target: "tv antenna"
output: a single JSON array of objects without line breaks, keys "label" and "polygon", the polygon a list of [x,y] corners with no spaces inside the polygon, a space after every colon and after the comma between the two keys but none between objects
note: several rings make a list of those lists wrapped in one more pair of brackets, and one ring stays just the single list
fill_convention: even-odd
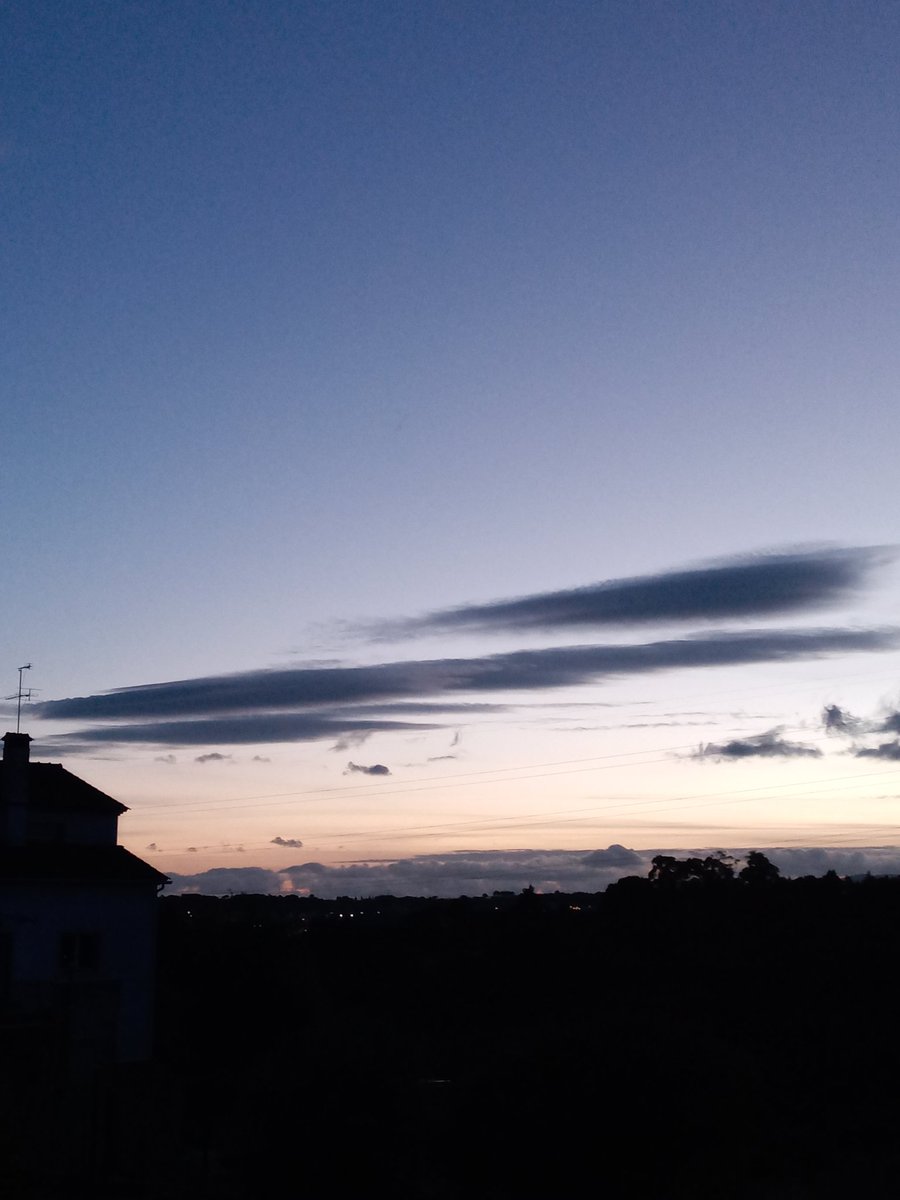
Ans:
[{"label": "tv antenna", "polygon": [[17,707],[16,734],[20,733],[21,709],[23,700],[30,701],[33,689],[29,688],[23,688],[23,672],[32,668],[32,664],[28,663],[18,668],[18,688],[15,696],[6,697],[9,699],[16,699]]}]

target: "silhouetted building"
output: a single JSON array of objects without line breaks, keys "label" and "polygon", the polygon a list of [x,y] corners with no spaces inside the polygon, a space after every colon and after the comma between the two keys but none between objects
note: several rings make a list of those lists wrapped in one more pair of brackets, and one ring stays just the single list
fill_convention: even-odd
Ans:
[{"label": "silhouetted building", "polygon": [[4,1055],[26,1057],[53,1070],[71,1072],[108,1063],[131,1062],[148,1058],[151,1053],[157,896],[167,877],[117,844],[117,820],[127,807],[56,764],[30,762],[29,735],[7,732],[0,767],[0,1022]]}]

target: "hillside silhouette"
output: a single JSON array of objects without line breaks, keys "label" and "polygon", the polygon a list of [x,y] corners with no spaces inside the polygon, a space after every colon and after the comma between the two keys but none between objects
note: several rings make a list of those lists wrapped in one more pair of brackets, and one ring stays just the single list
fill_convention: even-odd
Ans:
[{"label": "hillside silhouette", "polygon": [[530,890],[459,900],[172,896],[161,899],[156,1059],[108,1082],[101,1152],[90,1175],[58,1185],[21,1174],[18,1195],[139,1196],[250,1198],[274,1189],[305,1200],[380,1194],[403,1198],[674,1197],[817,1197],[877,1190],[891,1195],[900,1162],[897,1144],[896,940],[900,919],[900,879],[782,879],[763,855],[752,855],[741,872],[721,854],[702,859],[656,858],[649,878],[626,878],[599,895],[539,895]]}]

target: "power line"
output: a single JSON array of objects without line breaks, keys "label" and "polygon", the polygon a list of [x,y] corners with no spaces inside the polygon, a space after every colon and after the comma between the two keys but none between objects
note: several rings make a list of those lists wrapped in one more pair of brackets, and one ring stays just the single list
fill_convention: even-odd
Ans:
[{"label": "power line", "polygon": [[[450,779],[435,776],[399,781],[389,787],[356,785],[253,795],[226,799],[209,806],[203,801],[180,803],[142,805],[140,811],[145,812],[160,809],[169,810],[218,811],[230,806],[237,808],[251,805],[257,801],[299,797],[310,800],[326,800],[335,797],[382,797],[457,786],[457,781],[488,775],[530,770],[534,767],[540,768],[585,763],[596,763],[611,759],[630,758],[660,752],[661,748],[581,758],[551,761],[544,763],[481,770],[454,774]],[[609,767],[578,767],[570,772],[554,772],[521,775],[521,780],[550,777],[554,775],[609,769]],[[649,765],[668,760],[664,757],[633,763],[613,763],[608,766]],[[480,783],[515,782],[517,779],[482,779]],[[690,748],[694,743],[668,748],[667,754]]]},{"label": "power line", "polygon": [[[317,835],[316,842],[363,838],[380,841],[454,831],[476,833],[513,823],[517,828],[535,827],[549,822],[566,824],[590,814],[614,813],[634,808],[642,808],[642,814],[657,813],[758,802],[774,798],[772,793],[784,788],[808,788],[819,792],[833,790],[835,784],[852,785],[862,779],[898,774],[900,767],[883,771],[868,772],[863,775],[834,776],[829,779],[742,788],[716,793],[696,793],[677,796],[636,799],[608,798],[608,802],[575,809],[549,810],[539,813],[519,813],[471,818],[465,820],[370,830],[357,830]],[[899,827],[887,825],[882,827],[893,832]],[[250,843],[250,845],[266,846],[270,843]]]}]

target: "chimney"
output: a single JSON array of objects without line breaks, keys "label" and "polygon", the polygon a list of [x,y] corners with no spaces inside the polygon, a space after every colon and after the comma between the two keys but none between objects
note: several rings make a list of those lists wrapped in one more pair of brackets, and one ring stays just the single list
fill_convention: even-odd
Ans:
[{"label": "chimney", "polygon": [[26,841],[26,816],[28,796],[28,773],[31,737],[27,734],[7,732],[3,738],[2,801],[0,808],[0,843],[8,845],[24,845]]}]

